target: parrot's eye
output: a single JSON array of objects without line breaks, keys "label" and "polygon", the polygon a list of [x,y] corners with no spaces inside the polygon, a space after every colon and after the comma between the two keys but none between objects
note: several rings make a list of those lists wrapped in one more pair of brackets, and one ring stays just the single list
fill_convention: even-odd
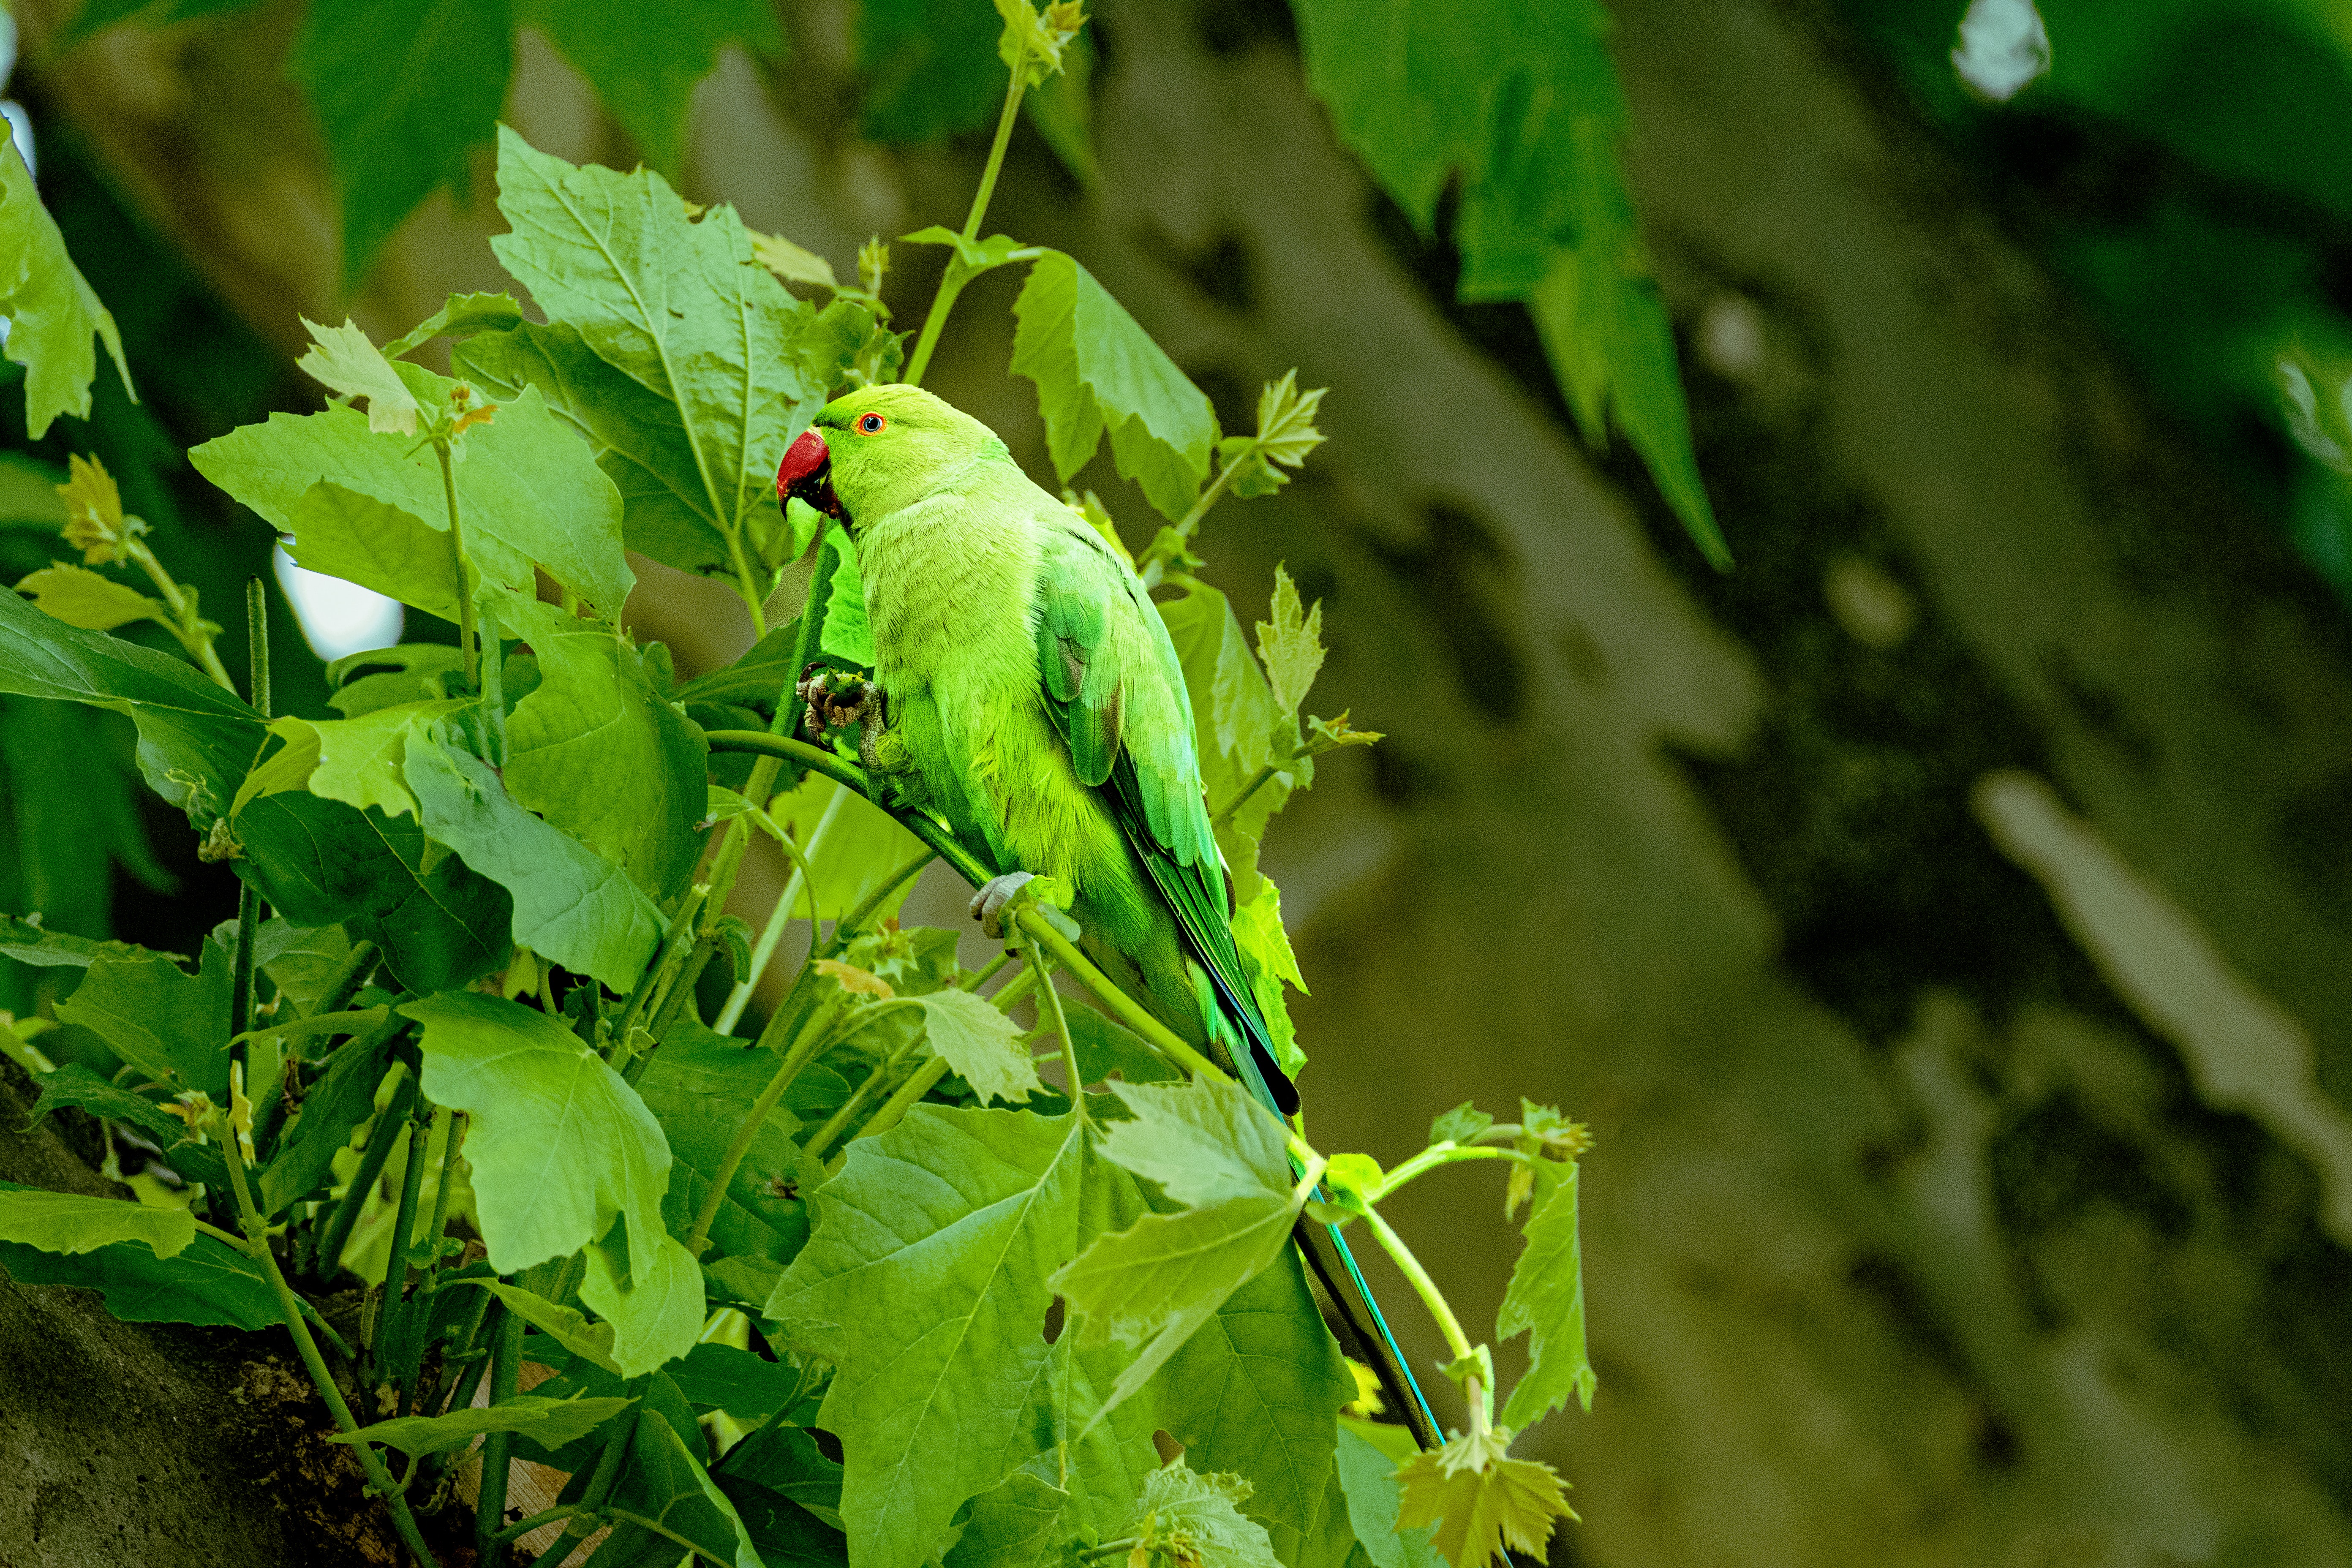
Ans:
[{"label": "parrot's eye", "polygon": [[859,433],[869,435],[880,433],[887,427],[887,419],[878,413],[869,412],[859,416],[856,423],[856,428]]}]

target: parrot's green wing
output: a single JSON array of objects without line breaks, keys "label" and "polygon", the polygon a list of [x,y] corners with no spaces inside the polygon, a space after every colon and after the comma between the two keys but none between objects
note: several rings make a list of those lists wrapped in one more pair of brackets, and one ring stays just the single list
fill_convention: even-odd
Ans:
[{"label": "parrot's green wing", "polygon": [[1234,1054],[1236,1070],[1260,1100],[1286,1116],[1297,1109],[1297,1092],[1276,1064],[1269,1034],[1232,935],[1230,893],[1200,783],[1192,712],[1181,668],[1160,617],[1134,574],[1083,521],[1051,518],[1040,567],[1036,638],[1041,682],[1049,714],[1067,745],[1080,782],[1102,791],[1119,826],[1182,930],[1192,952],[1209,973],[1232,1026],[1249,1047]]}]

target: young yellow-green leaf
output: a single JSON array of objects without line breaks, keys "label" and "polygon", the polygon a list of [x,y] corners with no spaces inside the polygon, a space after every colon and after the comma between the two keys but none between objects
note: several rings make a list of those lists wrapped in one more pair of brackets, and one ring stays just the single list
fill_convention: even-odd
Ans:
[{"label": "young yellow-green leaf", "polygon": [[231,816],[237,816],[251,800],[287,790],[304,789],[321,798],[340,801],[359,809],[380,808],[387,817],[416,815],[416,801],[402,772],[409,739],[439,719],[468,706],[463,700],[448,700],[384,707],[351,721],[311,721],[290,716],[274,721],[268,728],[287,743],[256,766],[232,802]]},{"label": "young yellow-green leaf", "polygon": [[487,1289],[531,1326],[549,1335],[569,1352],[608,1373],[620,1375],[611,1350],[614,1329],[608,1324],[591,1324],[583,1313],[568,1306],[559,1306],[521,1287],[488,1279],[467,1278],[448,1282]]},{"label": "young yellow-green leaf", "polygon": [[1111,1124],[1104,1133],[1102,1155],[1159,1186],[1171,1200],[1192,1207],[1277,1192],[1286,1197],[1292,1186],[1285,1156],[1286,1130],[1275,1117],[1260,1109],[1238,1084],[1219,1075],[1180,1085],[1118,1085],[1113,1090],[1130,1113],[1130,1119]]},{"label": "young yellow-green leaf", "polygon": [[144,527],[125,515],[116,480],[99,459],[68,454],[68,480],[54,489],[68,513],[60,531],[68,544],[85,551],[84,564],[92,565],[126,561],[128,542]]},{"label": "young yellow-green leaf", "polygon": [[1449,1142],[1465,1145],[1473,1142],[1495,1123],[1493,1117],[1476,1109],[1475,1101],[1465,1100],[1433,1121],[1429,1140],[1432,1144]]},{"label": "young yellow-green leaf", "polygon": [[1499,1419],[1514,1430],[1524,1430],[1574,1396],[1589,1413],[1597,1379],[1587,1355],[1585,1313],[1578,1218],[1578,1167],[1572,1162],[1548,1163],[1542,1194],[1524,1229],[1525,1244],[1498,1315],[1496,1333],[1499,1340],[1531,1331],[1528,1369],[1510,1394]]},{"label": "young yellow-green leaf", "polygon": [[[327,667],[327,679],[335,688],[326,701],[346,718],[358,718],[379,709],[415,701],[441,700],[450,695],[447,683],[462,669],[462,657],[458,649],[446,644],[404,644],[344,657]],[[514,674],[507,674],[508,690],[513,690]],[[354,677],[353,670],[371,671]]]},{"label": "young yellow-green leaf", "polygon": [[650,1265],[624,1271],[625,1251],[617,1234],[610,1234],[587,1250],[587,1270],[580,1288],[583,1303],[614,1327],[611,1357],[624,1377],[639,1376],[687,1354],[694,1346],[704,1323],[704,1286],[695,1259],[681,1243],[666,1234],[659,1235]]},{"label": "young yellow-green leaf", "polygon": [[1041,12],[1027,0],[995,0],[995,7],[1004,25],[998,45],[999,57],[1008,68],[1021,69],[1025,84],[1034,87],[1061,70],[1064,52],[1077,34],[1084,18],[1077,0],[1049,0]]},{"label": "young yellow-green leaf", "polygon": [[1142,1207],[1130,1182],[1100,1165],[1077,1116],[916,1105],[893,1130],[851,1142],[843,1172],[815,1193],[816,1228],[766,1307],[792,1344],[827,1357],[838,1367],[816,1423],[840,1436],[845,1465],[840,1507],[853,1560],[870,1568],[919,1568],[966,1500],[999,1485],[1028,1460],[1066,1442],[1073,1488],[1092,1491],[1118,1483],[1087,1479],[1095,1468],[1149,1464],[1149,1425],[1132,1433],[1115,1421],[1090,1444],[1070,1442],[1088,1426],[1109,1371],[1100,1352],[1080,1352],[1069,1333],[1048,1344],[1042,1331],[1055,1295],[1047,1278],[1097,1234],[1129,1221]]},{"label": "young yellow-green leaf", "polygon": [[71,563],[62,563],[29,574],[16,584],[16,591],[36,604],[44,613],[72,626],[93,631],[110,631],[143,618],[169,626],[174,623],[171,611],[161,602],[131,587]]},{"label": "young yellow-green leaf", "polygon": [[116,323],[68,254],[58,229],[41,202],[30,174],[13,142],[0,152],[0,314],[8,320],[5,357],[26,367],[26,415],[29,436],[38,441],[59,414],[87,418],[91,406],[89,387],[96,372],[93,332],[105,343],[128,394],[136,401]]},{"label": "young yellow-green leaf", "polygon": [[[774,476],[785,448],[820,405],[832,377],[813,374],[803,362],[800,342],[815,315],[754,260],[749,232],[730,206],[717,205],[694,217],[658,174],[574,166],[535,152],[510,130],[500,130],[499,204],[513,232],[492,239],[493,249],[553,321],[570,327],[592,353],[668,408],[631,415],[634,443],[659,447],[650,475],[676,482],[677,501],[710,528],[724,560],[726,542],[741,535],[754,511],[775,507]],[[608,447],[613,437],[600,423],[591,436]],[[655,438],[648,425],[668,426]]]},{"label": "young yellow-green leaf", "polygon": [[664,903],[682,890],[701,847],[693,828],[707,808],[706,747],[697,728],[654,687],[639,654],[610,626],[568,616],[561,608],[518,596],[506,599],[499,613],[508,631],[528,642],[539,658],[541,684],[517,704],[508,721],[505,784],[516,801],[575,837],[623,870],[653,900]]},{"label": "young yellow-green leaf", "polygon": [[439,310],[396,340],[383,347],[385,359],[397,359],[436,337],[447,336],[460,340],[484,332],[514,329],[525,321],[519,304],[509,294],[503,291],[452,294]]},{"label": "young yellow-green leaf", "polygon": [[416,435],[419,412],[417,400],[383,354],[356,323],[348,319],[341,328],[322,325],[299,316],[313,340],[313,345],[297,363],[297,367],[336,393],[349,398],[365,397],[369,402],[368,419],[371,432]]},{"label": "young yellow-green leaf", "polygon": [[361,1432],[330,1435],[329,1441],[349,1444],[365,1442],[384,1444],[414,1458],[464,1447],[477,1436],[495,1432],[520,1433],[550,1450],[584,1436],[637,1402],[633,1396],[553,1398],[521,1393],[488,1406],[456,1409],[438,1417],[407,1416],[376,1422]]},{"label": "young yellow-green leaf", "polygon": [[413,209],[444,184],[463,183],[472,149],[489,139],[512,72],[515,27],[507,4],[463,0],[324,0],[310,8],[287,65],[288,73],[303,86],[318,113],[341,194],[344,283],[361,281],[379,247]]},{"label": "young yellow-green leaf", "polygon": [[[225,1185],[229,1179],[215,1148],[192,1141],[187,1124],[161,1103],[102,1079],[82,1063],[71,1062],[36,1078],[42,1092],[31,1113],[34,1121],[60,1106],[74,1106],[137,1129],[165,1152],[166,1163],[188,1180]],[[15,1025],[21,1039],[26,1027],[43,1021],[27,1019]]]},{"label": "young yellow-green leaf", "polygon": [[933,1049],[981,1098],[982,1103],[1021,1101],[1044,1088],[1022,1038],[1022,1028],[986,999],[970,992],[951,989],[933,993],[921,998],[928,1037]]},{"label": "young yellow-green leaf", "polygon": [[1441,1568],[1441,1562],[1432,1542],[1434,1529],[1426,1525],[1407,1529],[1400,1528],[1401,1493],[1395,1474],[1397,1461],[1343,1422],[1339,1429],[1334,1468],[1345,1498],[1348,1520],[1354,1537],[1376,1568]]},{"label": "young yellow-green leaf", "polygon": [[79,987],[55,1007],[59,1021],[89,1028],[124,1060],[152,1079],[179,1090],[207,1094],[215,1104],[226,1104],[229,1080],[228,1017],[231,958],[217,942],[205,942],[200,973],[190,974],[163,954],[96,958]]},{"label": "young yellow-green leaf", "polygon": [[640,1409],[636,1428],[623,1471],[606,1510],[625,1526],[659,1527],[664,1542],[642,1543],[667,1557],[683,1542],[701,1557],[730,1568],[766,1568],[732,1501],[718,1486],[697,1456],[704,1447],[700,1432],[693,1431],[693,1448],[657,1408]]},{"label": "young yellow-green leaf", "polygon": [[1304,611],[1297,588],[1284,566],[1277,563],[1270,610],[1273,621],[1256,623],[1258,651],[1276,709],[1286,719],[1294,717],[1327,657],[1320,642],[1320,602]]},{"label": "young yellow-green leaf", "polygon": [[1111,295],[1074,258],[1048,249],[1037,258],[1014,306],[1018,322],[1011,371],[1035,381],[1051,457],[1064,483],[1093,458],[1107,429],[1118,471],[1137,483],[1158,510],[1173,521],[1187,512],[1204,481],[1218,435],[1215,416],[1208,400]]},{"label": "young yellow-green leaf", "polygon": [[1508,1430],[1497,1429],[1486,1435],[1455,1437],[1436,1452],[1418,1454],[1401,1466],[1395,1475],[1402,1493],[1398,1520],[1401,1530],[1434,1525],[1433,1544],[1454,1568],[1483,1568],[1503,1545],[1541,1558],[1558,1518],[1577,1518],[1565,1500],[1563,1483],[1550,1465],[1503,1457]]},{"label": "young yellow-green leaf", "polygon": [[1252,1495],[1251,1483],[1234,1474],[1195,1474],[1182,1458],[1146,1477],[1131,1523],[1120,1535],[1137,1539],[1136,1555],[1164,1553],[1180,1568],[1283,1568],[1265,1529],[1242,1514],[1239,1506]]},{"label": "young yellow-green leaf", "polygon": [[648,165],[675,180],[682,169],[689,103],[695,85],[711,71],[722,48],[740,44],[755,57],[772,58],[783,53],[784,41],[774,7],[764,0],[705,0],[685,6],[652,6],[635,0],[518,0],[519,21],[538,28],[583,77],[636,143]]},{"label": "young yellow-green leaf", "polygon": [[467,1111],[472,1118],[466,1143],[484,1241],[493,1268],[505,1274],[572,1253],[604,1235],[617,1217],[625,1217],[628,1269],[651,1279],[667,1237],[660,1211],[672,1158],[658,1126],[635,1090],[576,1036],[538,1009],[476,993],[448,993],[409,1003],[400,1011],[424,1024],[422,1089],[434,1103]]},{"label": "young yellow-green leaf", "polygon": [[1295,369],[1263,388],[1257,410],[1257,434],[1248,437],[1228,437],[1218,444],[1220,458],[1241,461],[1231,483],[1234,494],[1245,500],[1273,493],[1289,481],[1285,469],[1301,467],[1308,454],[1326,439],[1313,423],[1327,388],[1298,392]]},{"label": "young yellow-green leaf", "polygon": [[425,832],[455,850],[467,865],[508,890],[512,899],[511,939],[568,968],[625,992],[650,961],[666,925],[656,907],[616,868],[577,839],[527,812],[509,796],[494,771],[437,731],[431,739],[413,733],[406,747],[402,773],[418,802]]},{"label": "young yellow-green leaf", "polygon": [[323,478],[305,490],[289,510],[286,525],[293,534],[288,549],[298,565],[361,584],[448,621],[458,619],[460,593],[455,560],[446,526],[435,529],[408,510]]},{"label": "young yellow-green leaf", "polygon": [[121,1242],[142,1242],[160,1258],[174,1258],[195,1238],[194,1219],[185,1209],[150,1206],[134,1201],[91,1197],[20,1187],[0,1190],[0,1242],[20,1243],[49,1253],[83,1254]]}]

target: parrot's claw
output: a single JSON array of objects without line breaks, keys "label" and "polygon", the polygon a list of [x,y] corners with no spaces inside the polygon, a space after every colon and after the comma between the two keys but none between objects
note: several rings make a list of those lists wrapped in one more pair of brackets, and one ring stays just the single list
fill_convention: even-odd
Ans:
[{"label": "parrot's claw", "polygon": [[1032,879],[1033,874],[1024,871],[997,876],[982,887],[971,901],[970,912],[981,924],[984,934],[992,940],[1004,936],[1003,913],[1024,884]]},{"label": "parrot's claw", "polygon": [[827,731],[856,725],[871,730],[881,721],[884,698],[879,688],[860,677],[814,664],[807,669],[794,689],[806,707],[802,723],[810,739],[821,742]]}]

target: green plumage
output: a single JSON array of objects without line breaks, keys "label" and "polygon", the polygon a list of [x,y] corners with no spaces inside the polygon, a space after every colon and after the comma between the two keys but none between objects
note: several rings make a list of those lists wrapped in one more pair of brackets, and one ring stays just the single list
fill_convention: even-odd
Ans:
[{"label": "green plumage", "polygon": [[889,723],[875,750],[906,798],[931,806],[994,871],[1048,874],[1070,885],[1087,954],[1191,1042],[1220,1047],[1261,1098],[1287,1110],[1296,1100],[1278,1069],[1231,930],[1228,886],[1202,795],[1184,677],[1162,621],[1130,568],[1084,519],[1028,479],[988,427],[917,388],[887,385],[848,395],[827,406],[815,422],[830,453],[830,481],[854,531]]}]

